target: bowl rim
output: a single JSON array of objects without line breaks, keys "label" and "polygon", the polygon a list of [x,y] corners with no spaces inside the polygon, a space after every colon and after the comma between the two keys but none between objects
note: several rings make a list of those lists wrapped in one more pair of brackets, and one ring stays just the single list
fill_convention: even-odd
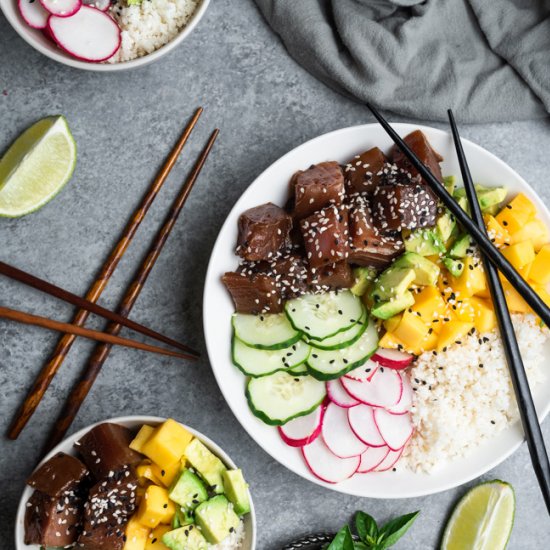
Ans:
[{"label": "bowl rim", "polygon": [[[51,49],[40,42],[34,35],[41,30],[29,27],[22,19],[17,8],[17,0],[0,0],[0,10],[11,26],[22,39],[33,48],[49,58],[67,66],[92,72],[108,73],[128,70],[143,67],[163,57],[174,49],[190,35],[203,17],[210,3],[210,0],[201,0],[199,5],[194,12],[188,22],[178,34],[178,35],[167,43],[151,53],[132,60],[118,63],[95,63],[83,61],[72,57],[59,48]],[[6,9],[8,3],[14,4],[13,9]]]},{"label": "bowl rim", "polygon": [[[115,417],[96,422],[87,426],[68,436],[42,458],[33,471],[59,452],[73,449],[73,444],[96,426],[106,423],[113,423],[132,428],[145,424],[160,424],[168,419],[163,417],[144,415],[129,415],[127,416]],[[14,530],[16,550],[29,550],[35,547],[23,544],[24,518],[26,507],[26,503],[33,490],[27,485],[25,485],[18,504]],[[180,424],[208,447],[212,451],[228,466],[232,469],[237,469],[238,467],[230,456],[215,442],[210,438],[197,430],[177,420],[175,421]],[[248,489],[250,504],[250,520],[251,550],[255,550],[257,541],[257,520],[253,498],[250,490]]]}]

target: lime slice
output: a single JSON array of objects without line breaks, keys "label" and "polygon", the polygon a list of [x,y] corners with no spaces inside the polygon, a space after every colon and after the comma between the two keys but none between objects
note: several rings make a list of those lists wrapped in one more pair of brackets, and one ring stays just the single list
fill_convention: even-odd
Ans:
[{"label": "lime slice", "polygon": [[21,134],[11,146],[0,161],[0,217],[19,217],[38,210],[53,198],[71,178],[76,162],[76,145],[64,116],[52,116],[40,120]]},{"label": "lime slice", "polygon": [[501,550],[505,549],[513,526],[515,509],[515,495],[512,486],[499,480],[495,480],[478,485],[470,490],[457,504],[446,526],[440,550]]}]

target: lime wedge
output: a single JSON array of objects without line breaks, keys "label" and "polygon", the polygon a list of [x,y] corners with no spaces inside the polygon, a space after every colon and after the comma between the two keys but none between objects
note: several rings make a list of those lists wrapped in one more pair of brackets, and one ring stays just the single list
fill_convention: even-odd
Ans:
[{"label": "lime wedge", "polygon": [[66,119],[62,116],[52,116],[40,120],[21,134],[11,146],[0,161],[0,217],[19,217],[38,210],[53,198],[71,178],[76,162],[76,145],[68,126]]},{"label": "lime wedge", "polygon": [[512,486],[499,480],[495,480],[478,485],[470,490],[457,504],[446,526],[440,550],[501,550],[505,549],[513,526],[515,509],[515,495]]}]

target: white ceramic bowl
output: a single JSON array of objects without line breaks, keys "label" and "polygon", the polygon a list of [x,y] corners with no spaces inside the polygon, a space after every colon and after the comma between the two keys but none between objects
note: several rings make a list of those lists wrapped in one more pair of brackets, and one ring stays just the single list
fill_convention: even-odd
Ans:
[{"label": "white ceramic bowl", "polygon": [[[154,426],[166,420],[165,418],[149,416],[129,416],[108,419],[89,426],[73,434],[58,445],[42,460],[41,465],[54,455],[59,452],[75,455],[74,443],[83,437],[92,428],[105,422],[115,423],[132,429],[137,428],[144,424],[148,424]],[[16,550],[25,550],[40,549],[37,545],[24,545],[24,519],[26,508],[26,504],[33,491],[30,487],[26,486],[21,497],[17,513],[15,529]],[[245,535],[241,550],[256,550],[256,516],[252,498],[249,492],[251,511],[244,519]],[[185,428],[202,442],[230,468],[234,469],[238,467],[229,456],[212,440],[190,427],[182,424]]]},{"label": "white ceramic bowl", "polygon": [[90,71],[103,72],[113,72],[127,70],[144,66],[157,60],[166,55],[182,42],[194,29],[207,10],[210,0],[202,0],[195,12],[187,24],[175,38],[162,47],[152,53],[130,61],[118,63],[90,63],[76,59],[60,49],[39,30],[29,27],[22,18],[17,7],[17,0],[0,0],[0,8],[6,18],[17,33],[30,45],[41,53],[54,60],[71,67]]},{"label": "white ceramic bowl", "polygon": [[[209,358],[222,393],[237,418],[253,439],[277,461],[299,475],[322,486],[355,496],[377,498],[407,498],[436,493],[465,483],[499,464],[519,447],[523,439],[523,433],[518,423],[508,428],[464,458],[453,462],[431,474],[416,474],[401,468],[396,472],[356,475],[343,483],[332,485],[321,481],[310,473],[298,449],[289,447],[280,439],[276,428],[265,425],[250,412],[244,394],[245,378],[239,370],[232,365],[230,349],[232,332],[230,319],[235,307],[220,279],[224,272],[234,270],[238,263],[234,251],[237,235],[237,219],[244,210],[270,201],[280,205],[286,203],[289,179],[295,171],[323,161],[334,160],[344,163],[356,155],[376,145],[387,152],[393,143],[378,123],[338,130],[321,136],[303,144],[276,161],[253,182],[237,202],[222,228],[212,253],[206,279],[203,307],[204,328]],[[533,190],[521,177],[501,160],[474,143],[464,140],[464,147],[475,182],[490,186],[506,185],[511,195],[521,191],[533,200],[543,221],[550,227],[550,214]],[[407,124],[392,124],[401,136],[419,128],[425,133],[436,150],[445,157],[442,167],[444,175],[455,174],[460,181],[460,172],[450,133],[429,127]],[[546,382],[537,388],[534,397],[541,419],[550,411],[550,375]],[[550,359],[550,343],[545,351]]]}]

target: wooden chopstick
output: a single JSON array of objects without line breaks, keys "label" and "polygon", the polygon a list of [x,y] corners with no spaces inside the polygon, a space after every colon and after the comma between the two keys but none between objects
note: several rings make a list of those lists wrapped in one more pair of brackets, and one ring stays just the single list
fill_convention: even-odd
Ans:
[{"label": "wooden chopstick", "polygon": [[[189,122],[137,208],[133,213],[122,234],[120,239],[112,251],[102,268],[98,276],[86,295],[86,299],[95,303],[101,295],[114,271],[127,249],[151,205],[162,187],[188,139],[200,116],[203,109],[199,107]],[[75,336],[71,334],[65,334],[58,343],[52,356],[43,367],[15,417],[7,433],[8,438],[16,439],[24,428],[39,404],[42,398],[74,342]],[[82,326],[90,314],[87,310],[81,309],[77,313],[73,320],[74,325]]]},{"label": "wooden chopstick", "polygon": [[550,309],[540,297],[530,286],[510,263],[494,245],[487,236],[472,220],[452,196],[423,163],[418,158],[414,153],[395,131],[375,107],[367,103],[367,106],[394,142],[402,151],[443,203],[467,231],[486,257],[508,280],[539,317],[543,320],[546,325],[550,326]]},{"label": "wooden chopstick", "polygon": [[[170,209],[163,225],[159,230],[134,280],[129,286],[118,310],[120,314],[125,317],[129,315],[174,226],[199,175],[219,133],[217,128],[211,135]],[[111,350],[111,345],[106,343],[97,346],[89,361],[82,377],[73,388],[51,432],[46,445],[45,451],[49,451],[63,439],[95,381]],[[122,328],[120,324],[110,323],[105,331],[116,336]]]},{"label": "wooden chopstick", "polygon": [[128,339],[102,332],[89,329],[75,325],[54,320],[48,318],[27,313],[0,306],[0,318],[3,318],[24,324],[31,325],[83,337],[100,342],[104,342],[114,345],[118,345],[182,359],[195,359],[195,357],[185,353],[170,350]]},{"label": "wooden chopstick", "polygon": [[[503,346],[514,389],[522,423],[533,465],[547,508],[550,514],[550,465],[544,440],[541,430],[512,321],[507,305],[504,291],[496,268],[483,255],[482,257],[497,318]],[[448,114],[466,193],[470,206],[473,220],[482,231],[486,233],[483,217],[477,198],[475,188],[452,111],[448,109]]]},{"label": "wooden chopstick", "polygon": [[8,264],[4,262],[0,261],[0,274],[4,275],[10,278],[61,300],[70,304],[89,311],[111,321],[113,321],[133,330],[186,352],[191,356],[200,357],[200,354],[188,346],[133,321],[117,313],[111,311],[99,305],[22,270]]}]

